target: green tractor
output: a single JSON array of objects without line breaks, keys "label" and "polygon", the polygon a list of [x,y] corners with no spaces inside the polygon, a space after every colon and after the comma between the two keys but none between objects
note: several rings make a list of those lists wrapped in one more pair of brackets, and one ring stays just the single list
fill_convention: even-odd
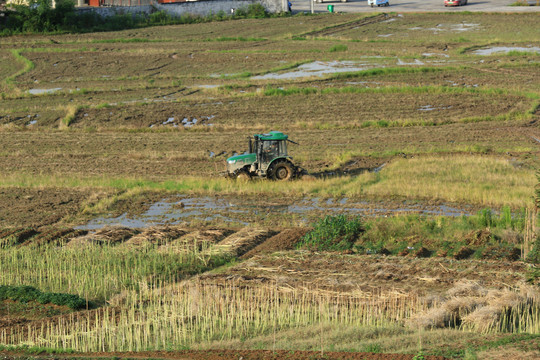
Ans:
[{"label": "green tractor", "polygon": [[280,181],[285,181],[293,179],[303,174],[303,170],[293,164],[292,159],[288,154],[287,149],[287,142],[298,144],[293,141],[289,140],[287,135],[277,131],[271,131],[266,134],[255,134],[253,138],[249,138],[249,151],[242,155],[233,156],[227,159],[227,168],[226,175],[233,178],[247,180],[253,177],[258,177],[267,178]]}]

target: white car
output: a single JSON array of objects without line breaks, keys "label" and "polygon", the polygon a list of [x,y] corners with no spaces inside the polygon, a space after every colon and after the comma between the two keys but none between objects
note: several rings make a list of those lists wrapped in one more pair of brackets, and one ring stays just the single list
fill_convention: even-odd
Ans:
[{"label": "white car", "polygon": [[368,5],[371,5],[369,6],[374,7],[375,5],[379,7],[380,6],[389,6],[389,0],[368,0]]}]

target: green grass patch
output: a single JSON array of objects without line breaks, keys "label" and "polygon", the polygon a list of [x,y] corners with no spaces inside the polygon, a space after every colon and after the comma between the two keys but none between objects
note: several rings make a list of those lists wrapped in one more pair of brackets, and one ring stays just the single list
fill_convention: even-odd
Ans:
[{"label": "green grass patch", "polygon": [[141,43],[160,42],[170,42],[173,40],[167,39],[155,39],[133,38],[116,38],[114,39],[93,39],[89,42],[92,43]]},{"label": "green grass patch", "polygon": [[534,4],[532,5],[526,0],[519,0],[512,3],[507,6],[519,7],[524,6],[528,7],[529,6],[534,6]]},{"label": "green grass patch", "polygon": [[6,345],[0,344],[0,351],[28,354],[29,355],[52,354],[71,354],[75,353],[75,350],[67,348],[58,348],[42,347],[26,345]]},{"label": "green grass patch", "polygon": [[26,73],[32,70],[35,66],[33,62],[26,58],[21,54],[25,49],[13,49],[12,48],[11,53],[17,61],[21,62],[24,66],[24,68],[23,69],[8,77],[4,80],[5,83],[9,85],[14,84],[17,77]]},{"label": "green grass patch", "polygon": [[393,68],[380,68],[374,69],[364,70],[353,72],[347,72],[337,73],[330,76],[330,78],[338,80],[343,79],[359,78],[389,75],[398,74],[407,74],[428,73],[433,72],[454,71],[459,69],[455,67],[413,67],[415,68],[407,67],[395,67]]},{"label": "green grass patch", "polygon": [[235,41],[244,42],[257,42],[264,41],[268,40],[264,38],[242,37],[231,37],[221,36],[223,37],[213,38],[207,38],[203,41],[210,42],[214,42],[212,41],[221,42],[237,42]]},{"label": "green grass patch", "polygon": [[348,50],[348,47],[346,45],[342,44],[338,44],[333,46],[329,49],[329,52],[344,52]]},{"label": "green grass patch", "polygon": [[319,92],[319,90],[315,88],[303,88],[294,87],[286,89],[278,88],[267,88],[265,89],[263,94],[266,96],[286,96],[300,94],[307,95],[311,94],[315,94]]}]

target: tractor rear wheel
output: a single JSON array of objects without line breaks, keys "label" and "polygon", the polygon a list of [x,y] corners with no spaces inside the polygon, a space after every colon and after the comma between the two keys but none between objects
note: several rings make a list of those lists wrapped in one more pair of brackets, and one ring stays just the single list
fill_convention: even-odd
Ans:
[{"label": "tractor rear wheel", "polygon": [[294,171],[293,167],[291,163],[284,161],[282,161],[275,164],[271,175],[272,179],[279,181],[287,181],[292,179],[294,175]]}]

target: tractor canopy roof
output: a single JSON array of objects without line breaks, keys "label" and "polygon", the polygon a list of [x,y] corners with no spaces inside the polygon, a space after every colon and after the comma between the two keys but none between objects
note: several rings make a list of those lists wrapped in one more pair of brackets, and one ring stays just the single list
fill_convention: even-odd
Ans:
[{"label": "tractor canopy roof", "polygon": [[253,136],[261,140],[287,140],[288,138],[288,136],[278,131],[270,131],[269,133],[263,134],[258,134]]}]

